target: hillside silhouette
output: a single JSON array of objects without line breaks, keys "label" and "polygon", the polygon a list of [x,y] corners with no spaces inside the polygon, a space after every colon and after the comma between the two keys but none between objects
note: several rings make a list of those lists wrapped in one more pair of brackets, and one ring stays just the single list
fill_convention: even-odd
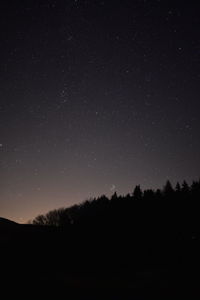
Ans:
[{"label": "hillside silhouette", "polygon": [[[20,280],[26,285],[42,287],[49,291],[55,287],[59,290],[82,292],[94,290],[93,299],[97,299],[98,293],[111,294],[107,299],[129,299],[125,297],[119,297],[120,293],[132,295],[130,299],[142,299],[142,295],[150,295],[153,291],[160,292],[163,297],[172,297],[172,293],[179,292],[186,288],[195,293],[199,294],[200,244],[200,220],[199,215],[200,181],[195,181],[189,186],[185,180],[182,184],[177,183],[174,189],[168,180],[163,188],[156,190],[150,189],[142,191],[138,184],[132,193],[125,196],[121,196],[115,193],[109,198],[104,195],[67,208],[62,208],[51,211],[44,215],[37,216],[31,224],[21,225],[0,218],[0,240],[3,257],[7,257],[7,261],[2,268],[5,275],[4,280],[11,283],[10,270],[20,273]],[[114,298],[113,294],[120,298]],[[18,282],[15,277],[14,282]]]},{"label": "hillside silhouette", "polygon": [[11,227],[17,226],[19,225],[15,222],[4,218],[0,217],[0,228],[5,227],[10,227],[13,226]]}]

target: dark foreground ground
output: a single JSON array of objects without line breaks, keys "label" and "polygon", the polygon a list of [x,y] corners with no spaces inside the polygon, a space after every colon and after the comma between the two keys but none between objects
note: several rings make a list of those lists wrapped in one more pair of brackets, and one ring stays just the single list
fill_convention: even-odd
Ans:
[{"label": "dark foreground ground", "polygon": [[11,224],[1,225],[0,229],[1,265],[1,287],[5,289],[7,295],[14,292],[16,296],[23,293],[41,295],[55,295],[57,299],[61,293],[67,299],[156,299],[181,299],[184,294],[191,299],[197,299],[200,295],[200,241],[197,233],[192,233],[191,230],[174,231],[170,228],[156,226],[152,224],[148,226],[138,225],[139,230],[133,230],[130,223],[117,225],[116,221],[113,226],[90,226],[86,224],[82,227],[58,228],[41,226]]}]

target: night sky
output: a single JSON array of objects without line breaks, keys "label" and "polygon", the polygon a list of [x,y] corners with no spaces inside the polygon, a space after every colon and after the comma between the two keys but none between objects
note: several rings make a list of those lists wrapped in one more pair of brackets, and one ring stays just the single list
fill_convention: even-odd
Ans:
[{"label": "night sky", "polygon": [[198,1],[170,1],[146,0],[115,1],[75,0],[61,1],[35,0],[23,1],[1,1],[0,18],[0,150],[0,215],[22,223],[54,208],[66,207],[89,198],[105,194],[109,196],[116,191],[120,194],[132,192],[136,184],[141,184],[142,188],[161,188],[168,178],[174,183],[178,181],[198,179],[200,175],[200,97],[200,22]]}]

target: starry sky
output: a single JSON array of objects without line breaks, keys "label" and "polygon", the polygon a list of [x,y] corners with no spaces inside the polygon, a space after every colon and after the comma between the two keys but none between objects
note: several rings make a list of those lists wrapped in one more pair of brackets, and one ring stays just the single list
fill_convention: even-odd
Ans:
[{"label": "starry sky", "polygon": [[200,25],[198,1],[119,0],[51,0],[16,0],[14,1],[1,1],[0,8],[0,151],[0,215],[22,223],[54,208],[66,207],[89,198],[105,194],[109,196],[116,191],[121,194],[132,192],[135,185],[140,183],[142,188],[161,188],[168,178],[174,183],[177,181],[198,179],[200,175],[200,140],[199,136],[200,126]]}]

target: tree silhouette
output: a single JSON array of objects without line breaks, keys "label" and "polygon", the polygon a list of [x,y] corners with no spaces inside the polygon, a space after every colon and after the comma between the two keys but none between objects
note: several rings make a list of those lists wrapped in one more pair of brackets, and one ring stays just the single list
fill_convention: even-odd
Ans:
[{"label": "tree silhouette", "polygon": [[143,195],[142,191],[140,187],[140,185],[136,185],[133,193],[134,200],[141,200]]},{"label": "tree silhouette", "polygon": [[118,198],[117,193],[118,192],[114,192],[114,193],[111,197],[111,201],[113,201],[117,199]]},{"label": "tree silhouette", "polygon": [[188,195],[189,193],[189,189],[190,191],[189,186],[185,180],[184,180],[182,184],[181,190],[183,194]]},{"label": "tree silhouette", "polygon": [[35,225],[48,225],[47,220],[45,215],[38,215],[33,221],[32,223]]},{"label": "tree silhouette", "polygon": [[176,193],[180,193],[181,191],[181,187],[178,181],[175,188]]},{"label": "tree silhouette", "polygon": [[[44,215],[39,215],[33,220],[32,224],[37,225],[45,225],[58,227],[75,228],[93,227],[99,230],[107,227],[108,232],[110,228],[118,228],[118,232],[121,232],[125,226],[130,226],[130,228],[138,227],[142,219],[145,225],[148,221],[148,231],[154,223],[161,228],[169,228],[167,230],[180,227],[185,222],[182,216],[187,215],[191,220],[191,224],[196,224],[197,220],[197,210],[193,208],[198,206],[198,200],[200,196],[200,181],[194,181],[190,187],[185,180],[181,187],[179,183],[177,183],[174,191],[171,183],[168,179],[162,190],[158,189],[155,191],[152,189],[141,190],[140,185],[136,185],[132,195],[128,194],[125,196],[118,195],[116,192],[109,198],[104,195],[97,198],[91,198],[78,205],[74,205],[70,207],[53,210]],[[167,226],[170,217],[171,225],[167,227]],[[160,211],[158,215],[155,214],[156,211]],[[191,216],[193,211],[194,221]]]},{"label": "tree silhouette", "polygon": [[168,179],[163,189],[164,196],[167,198],[169,198],[173,196],[174,192],[174,190],[170,181]]}]

